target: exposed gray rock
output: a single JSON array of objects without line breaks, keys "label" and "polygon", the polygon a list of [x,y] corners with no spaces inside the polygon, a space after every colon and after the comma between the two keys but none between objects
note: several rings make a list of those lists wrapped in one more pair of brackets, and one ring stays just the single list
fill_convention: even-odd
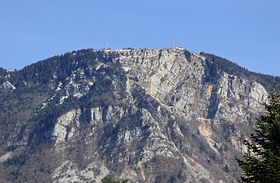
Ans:
[{"label": "exposed gray rock", "polygon": [[5,90],[6,91],[13,90],[17,88],[13,85],[13,84],[8,81],[6,81],[2,84],[1,88]]},{"label": "exposed gray rock", "polygon": [[[47,82],[48,90],[43,92],[35,99],[40,101],[29,108],[30,117],[26,117],[22,122],[11,118],[11,123],[15,124],[17,130],[11,132],[10,140],[4,134],[0,142],[0,147],[7,150],[0,151],[0,161],[6,168],[0,168],[0,175],[5,176],[4,182],[29,180],[28,182],[42,181],[63,182],[100,182],[103,177],[110,174],[124,178],[128,178],[136,182],[235,182],[239,175],[240,171],[234,158],[247,150],[243,145],[243,140],[248,139],[255,121],[255,117],[263,108],[262,104],[267,101],[267,90],[258,82],[236,75],[232,75],[222,70],[215,71],[215,76],[208,75],[212,72],[211,63],[204,56],[179,48],[170,49],[149,49],[91,50],[71,53],[67,55],[69,67],[65,75],[60,75],[59,69],[48,75],[54,75]],[[35,88],[40,85],[40,81],[29,81],[26,76],[24,87],[31,86]],[[27,158],[22,164],[15,163],[19,160],[13,158],[18,156]],[[12,146],[16,149],[18,144],[23,144],[22,150],[15,151],[8,148]],[[12,84],[6,84],[6,88],[17,90]],[[43,178],[35,180],[31,177],[39,175]],[[31,164],[35,161],[40,162]]]}]

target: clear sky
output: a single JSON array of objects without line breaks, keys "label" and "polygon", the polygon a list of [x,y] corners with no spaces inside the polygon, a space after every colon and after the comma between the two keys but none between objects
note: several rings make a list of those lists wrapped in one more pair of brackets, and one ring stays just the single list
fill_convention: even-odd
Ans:
[{"label": "clear sky", "polygon": [[114,49],[127,47],[158,48],[171,47],[175,44],[196,52],[202,51],[215,54],[229,59],[250,70],[275,75],[280,75],[280,60],[278,56],[280,52],[280,0],[0,0],[0,67],[20,69],[24,66],[49,57],[70,51],[85,48],[93,48],[100,49],[108,46]]}]

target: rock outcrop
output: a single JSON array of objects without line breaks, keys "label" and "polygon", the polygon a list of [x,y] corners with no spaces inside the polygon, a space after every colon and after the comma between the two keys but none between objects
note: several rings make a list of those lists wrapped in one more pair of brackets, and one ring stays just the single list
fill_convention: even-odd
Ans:
[{"label": "rock outcrop", "polygon": [[2,182],[100,182],[105,175],[112,175],[144,183],[161,182],[234,182],[239,178],[240,170],[235,160],[236,156],[240,156],[246,149],[243,144],[244,139],[248,139],[255,122],[255,118],[263,109],[263,104],[267,99],[267,89],[256,80],[233,74],[215,66],[215,61],[205,54],[198,54],[179,48],[160,49],[83,50],[48,59],[29,66],[19,71],[13,72],[1,85],[4,89],[0,96],[1,103],[0,142],[0,174]]}]

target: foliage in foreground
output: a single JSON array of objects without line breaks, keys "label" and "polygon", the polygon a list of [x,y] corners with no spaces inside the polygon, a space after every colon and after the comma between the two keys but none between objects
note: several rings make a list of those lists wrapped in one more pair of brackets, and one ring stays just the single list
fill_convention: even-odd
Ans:
[{"label": "foliage in foreground", "polygon": [[280,94],[274,90],[269,96],[269,100],[268,104],[265,104],[265,113],[258,118],[256,126],[255,133],[251,135],[252,139],[252,142],[245,141],[245,144],[248,148],[248,153],[245,154],[243,160],[237,159],[238,163],[243,170],[244,174],[241,178],[241,182],[248,183],[280,183]]}]

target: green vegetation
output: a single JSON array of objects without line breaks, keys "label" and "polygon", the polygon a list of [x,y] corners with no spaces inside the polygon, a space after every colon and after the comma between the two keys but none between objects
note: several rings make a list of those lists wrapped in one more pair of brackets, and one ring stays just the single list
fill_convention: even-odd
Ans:
[{"label": "green vegetation", "polygon": [[[229,74],[246,78],[249,80],[252,80],[257,82],[261,84],[269,91],[273,88],[271,83],[280,83],[280,77],[272,77],[274,76],[248,71],[247,69],[240,66],[224,58],[216,56],[212,54],[202,52],[199,54],[205,57],[206,57],[206,61],[207,67],[210,67],[209,72],[210,73],[206,73],[205,79],[206,78],[211,80],[207,82],[214,82],[218,81],[216,80],[220,73],[218,72],[223,71]],[[279,86],[278,88],[278,92],[280,90]]]},{"label": "green vegetation", "polygon": [[245,140],[245,144],[248,148],[248,152],[244,156],[244,160],[237,159],[240,166],[243,170],[244,174],[241,178],[241,182],[248,183],[280,183],[280,94],[274,90],[269,96],[269,103],[265,105],[265,114],[261,115],[258,119],[255,131],[255,134],[252,134],[252,142],[246,141]]},{"label": "green vegetation", "polygon": [[129,183],[129,180],[127,179],[117,179],[111,176],[107,176],[100,181],[103,183]]}]

